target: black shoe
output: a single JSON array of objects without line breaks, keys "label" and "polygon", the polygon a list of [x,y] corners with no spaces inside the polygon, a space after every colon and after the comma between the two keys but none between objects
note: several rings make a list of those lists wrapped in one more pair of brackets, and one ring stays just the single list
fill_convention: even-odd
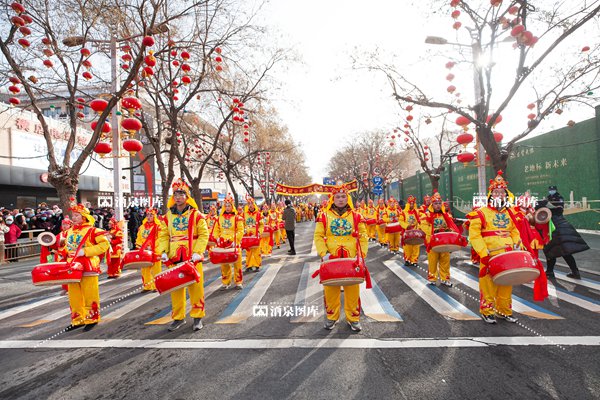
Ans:
[{"label": "black shoe", "polygon": [[292,252],[287,252],[291,255],[296,255],[296,252],[294,251]]},{"label": "black shoe", "polygon": [[481,317],[485,323],[492,324],[496,324],[496,320],[494,316],[495,315],[481,315]]},{"label": "black shoe", "polygon": [[404,265],[405,267],[409,267],[413,265],[410,263],[411,262],[405,261]]},{"label": "black shoe", "polygon": [[186,323],[186,320],[174,320],[171,324],[168,329],[168,331],[172,332],[176,330]]},{"label": "black shoe", "polygon": [[333,320],[327,319],[325,324],[324,327],[327,330],[332,330],[336,324],[337,322],[337,320]]},{"label": "black shoe", "polygon": [[578,271],[576,272],[572,272],[566,275],[567,277],[575,279],[581,279],[580,273]]},{"label": "black shoe", "polygon": [[95,328],[95,327],[97,324],[98,323],[93,323],[91,324],[86,324],[83,330],[84,332],[88,332]]},{"label": "black shoe", "polygon": [[84,326],[85,325],[69,325],[65,330],[65,332],[67,332],[75,330]]},{"label": "black shoe", "polygon": [[356,321],[357,322],[351,322],[347,321],[349,326],[350,326],[351,330],[356,332],[360,332],[362,329],[360,322]]},{"label": "black shoe", "polygon": [[193,329],[193,331],[198,331],[202,329],[203,327],[202,319],[200,318],[194,318]]},{"label": "black shoe", "polygon": [[517,318],[512,316],[513,315],[505,315],[495,314],[495,318],[504,320],[511,323],[516,323],[518,319]]},{"label": "black shoe", "polygon": [[546,277],[549,278],[554,279],[555,277],[555,275],[553,271],[547,272],[549,271],[544,272],[546,273]]}]

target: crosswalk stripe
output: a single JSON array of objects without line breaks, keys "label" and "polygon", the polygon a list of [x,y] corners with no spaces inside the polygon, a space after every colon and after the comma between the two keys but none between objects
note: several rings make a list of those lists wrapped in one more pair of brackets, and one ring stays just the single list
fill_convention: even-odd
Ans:
[{"label": "crosswalk stripe", "polygon": [[[29,328],[33,327],[50,322],[54,321],[62,317],[70,315],[70,311],[67,303],[61,307],[61,309],[50,314],[45,315],[43,318],[24,324],[18,326],[22,328]],[[141,286],[140,282],[134,280],[125,284],[121,286],[113,287],[103,293],[100,293],[101,303],[102,305],[102,300],[108,301],[107,296],[117,292],[121,293],[123,291],[135,286]],[[65,295],[64,299],[68,301],[68,299]]]},{"label": "crosswalk stripe", "polygon": [[252,316],[253,307],[259,304],[277,274],[283,265],[282,263],[270,264],[262,268],[254,279],[248,284],[244,288],[228,306],[223,312],[220,317],[215,323],[218,324],[231,324],[243,322]]},{"label": "crosswalk stripe", "polygon": [[[561,316],[543,308],[533,303],[512,294],[512,306],[513,310],[521,314],[540,319],[564,319]],[[479,291],[479,284],[477,279],[470,275],[458,269],[454,269],[452,273],[458,281],[474,290]]]},{"label": "crosswalk stripe", "polygon": [[[553,283],[549,281],[547,286],[548,288],[548,294],[549,298],[554,299],[558,299],[578,306],[593,312],[600,313],[600,301],[598,301],[574,292],[570,292],[564,288],[556,287]],[[533,288],[533,284],[526,284],[527,287]],[[555,305],[559,308],[559,303]]]},{"label": "crosswalk stripe", "polygon": [[[153,317],[153,319],[145,323],[145,325],[163,325],[169,323],[173,321],[171,317],[172,306],[170,305]],[[220,276],[215,276],[204,281],[204,288],[205,290],[204,295],[205,299],[213,293],[219,288],[220,284]],[[189,302],[189,292],[186,291],[186,300],[188,300],[186,304],[186,316],[189,312],[191,307]]]},{"label": "crosswalk stripe", "polygon": [[597,282],[587,278],[575,279],[568,277],[567,278],[567,274],[562,272],[554,271],[556,277],[559,279],[573,283],[583,286],[588,287],[588,288],[600,291],[600,283]]},{"label": "crosswalk stripe", "polygon": [[480,318],[470,310],[436,286],[428,285],[426,280],[414,271],[410,270],[397,261],[384,261],[384,265],[388,268],[434,309],[437,313],[449,318],[459,320],[479,320]]},{"label": "crosswalk stripe", "polygon": [[161,296],[157,293],[151,292],[142,292],[142,296],[110,312],[101,318],[103,322],[111,321],[117,319],[130,312],[155,299]]},{"label": "crosswalk stripe", "polygon": [[[61,299],[66,299],[66,296],[57,295],[53,295],[53,296],[39,300],[34,299],[32,301],[17,307],[10,308],[4,311],[0,312],[0,320],[8,318],[15,315],[38,307],[55,301]],[[117,282],[117,280],[103,280],[99,282],[99,286],[111,282]],[[126,276],[131,275],[134,271],[127,272],[122,274],[121,279]]]},{"label": "crosswalk stripe", "polygon": [[[312,274],[319,268],[320,264],[315,262],[311,263],[304,263],[299,284],[294,303],[296,307],[310,306],[317,304],[323,304],[323,292],[320,284],[318,278],[312,278]],[[323,311],[322,307],[317,307],[318,311],[317,315],[295,315],[291,317],[290,322],[294,323],[309,322],[314,322],[323,319]]]},{"label": "crosswalk stripe", "polygon": [[362,310],[366,316],[380,322],[401,322],[403,320],[399,313],[395,310],[373,277],[371,277],[372,285],[371,289],[366,289],[366,281],[360,285],[360,297]]}]

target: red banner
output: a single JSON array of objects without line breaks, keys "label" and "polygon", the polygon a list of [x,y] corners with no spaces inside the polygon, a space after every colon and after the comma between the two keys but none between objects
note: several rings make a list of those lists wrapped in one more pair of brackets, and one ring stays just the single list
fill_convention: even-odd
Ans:
[{"label": "red banner", "polygon": [[[278,183],[276,186],[276,193],[281,195],[288,196],[306,196],[316,194],[330,194],[335,186],[331,185],[313,184],[301,187],[285,185]],[[356,180],[346,183],[346,185],[349,188],[350,192],[358,190],[358,184]]]}]

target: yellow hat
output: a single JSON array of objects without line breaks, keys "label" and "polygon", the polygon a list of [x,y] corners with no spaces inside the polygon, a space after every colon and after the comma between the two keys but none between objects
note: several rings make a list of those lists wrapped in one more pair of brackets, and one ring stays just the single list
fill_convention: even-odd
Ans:
[{"label": "yellow hat", "polygon": [[232,212],[236,215],[237,215],[237,211],[235,205],[235,201],[232,195],[229,193],[226,197],[221,208],[220,213],[219,215],[223,215],[225,212],[225,207],[228,203],[229,204],[232,206]]},{"label": "yellow hat", "polygon": [[178,178],[172,185],[172,189],[173,193],[169,199],[167,205],[168,208],[174,207],[175,203],[173,194],[176,192],[183,192],[187,195],[186,204],[187,204],[196,209],[199,209],[194,199],[192,198],[188,184],[181,178]]},{"label": "yellow hat", "polygon": [[82,217],[87,221],[83,224],[85,225],[93,225],[95,224],[95,220],[88,209],[82,204],[81,203],[77,204],[74,197],[71,197],[70,200],[71,200],[70,209],[73,213],[77,213],[82,215]]},{"label": "yellow hat", "polygon": [[489,199],[494,189],[503,189],[507,192],[508,200],[511,204],[514,204],[514,194],[508,190],[508,182],[504,179],[502,170],[499,170],[496,177],[494,179],[490,179],[487,196]]},{"label": "yellow hat", "polygon": [[334,186],[333,187],[331,192],[330,193],[328,201],[326,207],[327,210],[331,210],[330,209],[333,204],[335,195],[339,193],[344,193],[347,195],[348,199],[348,204],[349,208],[353,210],[354,208],[352,200],[350,194],[350,189],[346,184],[342,183],[341,184]]}]

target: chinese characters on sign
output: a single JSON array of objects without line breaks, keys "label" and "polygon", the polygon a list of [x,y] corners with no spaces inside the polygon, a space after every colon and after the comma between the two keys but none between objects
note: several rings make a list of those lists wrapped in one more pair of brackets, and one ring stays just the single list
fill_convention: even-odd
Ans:
[{"label": "chinese characters on sign", "polygon": [[316,317],[319,313],[319,307],[315,305],[311,305],[309,306],[304,304],[300,305],[283,305],[279,303],[274,303],[264,304],[260,303],[253,306],[252,315],[256,317]]}]

